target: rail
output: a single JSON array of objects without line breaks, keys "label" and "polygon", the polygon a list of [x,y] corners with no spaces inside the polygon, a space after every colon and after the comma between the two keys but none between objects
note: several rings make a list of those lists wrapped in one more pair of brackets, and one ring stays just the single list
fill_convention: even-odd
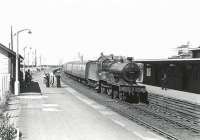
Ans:
[{"label": "rail", "polygon": [[131,120],[137,123],[146,127],[147,128],[148,128],[153,131],[160,134],[161,135],[170,140],[180,140],[175,136],[173,136],[173,135],[163,131],[160,129],[153,126],[149,124],[144,121],[141,120],[134,116],[121,111],[115,108],[113,108],[111,109],[117,112],[123,116],[126,117]]}]

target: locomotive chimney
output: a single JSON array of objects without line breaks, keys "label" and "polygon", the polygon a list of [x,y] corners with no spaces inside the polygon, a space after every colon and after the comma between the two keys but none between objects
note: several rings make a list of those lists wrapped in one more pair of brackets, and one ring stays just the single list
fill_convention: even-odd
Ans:
[{"label": "locomotive chimney", "polygon": [[127,59],[130,63],[131,62],[133,61],[133,57],[127,57]]}]

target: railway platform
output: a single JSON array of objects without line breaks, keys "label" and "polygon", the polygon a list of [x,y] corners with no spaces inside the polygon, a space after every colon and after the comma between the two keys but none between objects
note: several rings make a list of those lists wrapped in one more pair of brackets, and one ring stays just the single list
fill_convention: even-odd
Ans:
[{"label": "railway platform", "polygon": [[163,95],[163,96],[177,99],[185,101],[199,105],[200,105],[200,95],[198,94],[193,93],[189,92],[180,91],[171,89],[164,90],[163,91],[161,87],[153,86],[144,84],[140,84],[146,86],[147,91],[152,94],[154,94]]},{"label": "railway platform", "polygon": [[63,84],[61,88],[46,88],[43,82],[42,78],[41,73],[33,75],[34,83],[38,83],[39,86],[34,86],[41,89],[28,92],[22,93],[17,97],[19,110],[18,113],[17,126],[22,133],[22,139],[25,140],[79,140],[122,140],[120,139],[129,140],[164,140],[166,139],[137,124],[114,112],[110,109],[94,101],[79,93],[75,90],[69,86]]}]

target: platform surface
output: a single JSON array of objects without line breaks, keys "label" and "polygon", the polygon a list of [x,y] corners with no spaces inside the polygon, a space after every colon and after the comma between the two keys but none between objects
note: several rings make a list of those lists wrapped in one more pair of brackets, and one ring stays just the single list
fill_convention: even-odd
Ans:
[{"label": "platform surface", "polygon": [[17,125],[23,135],[23,140],[166,140],[158,135],[145,128],[140,126],[116,113],[104,106],[99,104],[92,100],[84,96],[73,89],[67,85],[62,85],[62,88],[46,88],[42,83],[41,75],[34,79],[39,83],[41,89],[41,93],[35,92],[23,93],[18,96],[20,107],[20,111],[18,119]]},{"label": "platform surface", "polygon": [[161,95],[167,97],[169,97],[182,100],[185,101],[186,101],[196,104],[200,105],[200,94],[193,93],[189,92],[187,92],[176,90],[170,89],[164,90],[163,91],[161,87],[153,86],[144,84],[140,84],[146,86],[146,88],[149,93]]}]

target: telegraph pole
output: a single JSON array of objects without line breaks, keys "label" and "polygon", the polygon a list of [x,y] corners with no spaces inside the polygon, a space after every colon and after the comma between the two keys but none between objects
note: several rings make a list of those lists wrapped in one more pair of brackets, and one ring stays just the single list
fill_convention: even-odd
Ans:
[{"label": "telegraph pole", "polygon": [[27,46],[23,48],[24,54],[24,59],[23,63],[24,61],[23,66],[24,64],[23,69],[23,75],[25,81],[25,70],[26,72],[25,67],[26,63],[25,62],[26,59],[25,58],[26,54],[25,51],[27,47]]},{"label": "telegraph pole", "polygon": [[28,51],[28,66],[30,69],[30,64],[31,64],[29,56],[30,58],[31,56],[31,49],[33,48],[29,47],[30,51]]},{"label": "telegraph pole", "polygon": [[35,68],[37,65],[37,52],[35,48]]},{"label": "telegraph pole", "polygon": [[19,95],[20,89],[19,74],[20,64],[19,49],[19,33],[20,33],[24,31],[28,31],[29,35],[31,32],[31,30],[29,29],[22,29],[24,30],[20,30],[16,32],[17,39],[17,43],[16,58],[16,65],[15,69],[16,67],[15,74],[15,95]]},{"label": "telegraph pole", "polygon": [[40,71],[42,68],[42,59],[40,54]]},{"label": "telegraph pole", "polygon": [[13,36],[12,25],[11,28],[11,43],[10,41],[11,50],[13,50]]}]

